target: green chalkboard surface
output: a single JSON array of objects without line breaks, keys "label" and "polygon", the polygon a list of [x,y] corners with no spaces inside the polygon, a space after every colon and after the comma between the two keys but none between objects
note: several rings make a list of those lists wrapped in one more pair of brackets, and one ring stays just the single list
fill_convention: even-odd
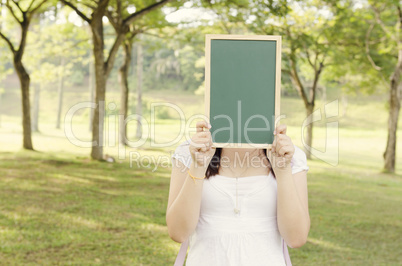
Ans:
[{"label": "green chalkboard surface", "polygon": [[234,147],[233,143],[238,147],[265,147],[269,148],[273,141],[273,131],[275,127],[275,120],[279,115],[280,85],[280,44],[281,40],[279,36],[253,36],[231,35],[207,35],[206,43],[206,113],[211,125],[212,140],[216,147]]}]

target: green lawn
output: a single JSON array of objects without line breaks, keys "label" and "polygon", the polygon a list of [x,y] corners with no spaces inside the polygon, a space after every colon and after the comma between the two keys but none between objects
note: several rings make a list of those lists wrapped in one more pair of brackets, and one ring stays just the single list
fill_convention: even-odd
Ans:
[{"label": "green lawn", "polygon": [[130,265],[170,265],[179,245],[169,239],[165,223],[166,201],[168,196],[169,176],[169,169],[160,169],[155,173],[123,163],[100,163],[73,156],[60,158],[57,154],[47,154],[23,151],[16,154],[0,153],[0,231],[0,265],[25,264],[38,264],[47,265],[64,264],[85,265],[89,264]]},{"label": "green lawn", "polygon": [[[153,172],[154,166],[140,167],[128,157],[115,163],[101,163],[88,159],[89,149],[76,147],[65,139],[63,130],[56,130],[50,119],[43,119],[40,133],[35,133],[33,138],[36,152],[21,151],[21,137],[18,117],[3,116],[0,137],[0,265],[57,265],[61,264],[86,265],[96,264],[111,265],[172,265],[180,246],[169,238],[165,222],[170,173],[170,166],[158,168]],[[289,249],[293,265],[401,265],[402,247],[402,214],[400,207],[402,200],[402,155],[398,153],[397,172],[393,175],[381,173],[386,136],[386,111],[383,103],[367,97],[364,105],[364,99],[358,97],[349,99],[347,117],[339,117],[339,165],[332,166],[317,159],[307,161],[310,168],[308,175],[309,205],[311,220],[311,228],[307,244],[298,249]],[[288,133],[296,145],[301,147],[300,128],[304,114],[300,99],[283,99],[282,109],[287,111],[289,129]],[[161,142],[173,139],[179,133],[177,120],[158,120],[157,133],[152,139]],[[187,94],[178,99],[176,103],[185,109],[186,116],[202,109],[202,98]],[[139,152],[143,155],[168,156],[173,147],[151,149],[148,141],[141,150],[127,149],[124,153]],[[87,125],[84,119],[74,125],[75,132],[83,139],[90,139]],[[325,135],[324,122],[316,126],[314,133],[316,146],[322,146]],[[160,99],[156,93],[148,93],[146,98],[170,101],[177,96],[165,94]],[[117,147],[105,147],[105,151],[117,157]],[[378,112],[370,113],[367,105],[377,108]],[[398,151],[402,150],[402,142],[399,137]],[[188,105],[193,99],[198,107]],[[135,125],[131,125],[129,131],[134,133]]]}]

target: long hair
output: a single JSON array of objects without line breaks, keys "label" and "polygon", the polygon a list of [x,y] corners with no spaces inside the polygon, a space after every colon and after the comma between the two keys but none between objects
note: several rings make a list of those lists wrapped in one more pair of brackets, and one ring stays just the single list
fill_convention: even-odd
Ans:
[{"label": "long hair", "polygon": [[[216,148],[215,154],[213,156],[208,166],[206,173],[206,178],[209,179],[209,177],[216,175],[219,173],[220,162],[221,158],[222,148]],[[267,155],[267,149],[264,149],[264,153],[266,157]],[[271,164],[270,162],[269,168],[270,166],[270,172],[272,169]],[[272,171],[274,178],[276,178],[275,173]],[[269,159],[268,160],[269,162]]]}]

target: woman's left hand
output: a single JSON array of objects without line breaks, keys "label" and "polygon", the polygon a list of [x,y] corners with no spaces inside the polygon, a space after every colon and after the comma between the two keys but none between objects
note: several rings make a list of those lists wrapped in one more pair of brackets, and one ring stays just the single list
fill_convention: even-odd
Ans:
[{"label": "woman's left hand", "polygon": [[291,167],[290,163],[295,151],[294,146],[289,136],[286,135],[287,126],[284,124],[276,127],[274,133],[274,140],[272,145],[272,149],[268,153],[268,157],[274,172],[277,170],[289,168]]}]

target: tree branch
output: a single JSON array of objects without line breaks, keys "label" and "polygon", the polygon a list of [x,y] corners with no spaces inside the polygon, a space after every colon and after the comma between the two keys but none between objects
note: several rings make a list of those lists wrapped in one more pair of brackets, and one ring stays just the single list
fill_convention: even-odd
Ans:
[{"label": "tree branch", "polygon": [[119,30],[118,24],[115,20],[112,14],[109,10],[106,10],[105,14],[111,24],[117,33]]},{"label": "tree branch", "polygon": [[29,5],[27,9],[27,11],[29,11],[35,1],[36,0],[32,0]]},{"label": "tree branch", "polygon": [[382,68],[376,65],[370,54],[369,41],[370,36],[372,31],[374,27],[374,23],[372,23],[367,31],[365,41],[365,45],[366,55],[369,61],[375,70],[380,71]]},{"label": "tree branch", "polygon": [[397,8],[398,10],[399,26],[399,30],[398,28],[397,33],[398,47],[399,47],[401,43],[400,37],[400,33],[402,30],[402,11],[400,6],[398,4]]},{"label": "tree branch", "polygon": [[310,54],[307,47],[306,46],[305,44],[304,47],[307,57],[307,59],[309,63],[312,67],[315,71],[316,69],[316,64],[313,64],[310,58]]},{"label": "tree branch", "polygon": [[[12,1],[17,7],[20,11],[21,13],[25,13],[24,12],[19,5],[19,3],[14,0],[12,0]],[[34,1],[36,0],[32,0]]]},{"label": "tree branch", "polygon": [[379,11],[378,10],[378,9],[373,6],[372,7],[373,11],[374,9],[375,17],[376,21],[387,35],[393,40],[397,42],[398,42],[392,34],[387,28],[383,21],[381,20]]},{"label": "tree branch", "polygon": [[128,25],[130,24],[137,19],[158,8],[172,1],[173,0],[163,0],[159,2],[157,2],[141,10],[130,15],[126,18],[123,21],[123,25]]},{"label": "tree branch", "polygon": [[83,5],[93,10],[97,9],[96,8],[96,7],[88,3],[82,3]]},{"label": "tree branch", "polygon": [[17,22],[21,25],[22,21],[19,20],[19,19],[14,12],[13,8],[10,6],[9,1],[10,0],[7,0],[5,4],[6,6],[10,11],[10,12]]},{"label": "tree branch", "polygon": [[303,84],[301,82],[297,72],[295,59],[293,54],[290,56],[291,72],[291,77],[294,84],[306,107],[309,105],[309,102],[306,94],[304,88]]},{"label": "tree branch", "polygon": [[78,8],[69,2],[65,0],[61,0],[62,3],[68,6],[72,9],[85,21],[90,24],[91,22],[91,20],[80,11],[79,12]]},{"label": "tree branch", "polygon": [[121,4],[121,0],[116,0],[117,12],[118,17],[116,19],[119,25],[121,25],[123,21],[122,11]]},{"label": "tree branch", "polygon": [[15,54],[16,51],[15,50],[13,45],[9,39],[4,35],[3,36],[2,32],[0,32],[0,37],[5,40],[13,54]]},{"label": "tree branch", "polygon": [[324,67],[324,63],[325,57],[324,58],[319,64],[319,66],[318,70],[315,71],[315,75],[313,85],[311,89],[310,94],[311,103],[313,103],[315,102],[316,90],[318,86],[318,82],[321,74]]},{"label": "tree branch", "polygon": [[[36,7],[29,11],[28,9],[28,11],[30,14],[31,17],[47,0],[43,0],[43,1],[39,3]],[[34,2],[33,0],[32,3]]]},{"label": "tree branch", "polygon": [[121,44],[125,37],[125,34],[127,33],[117,33],[117,36],[115,41],[111,49],[110,50],[108,57],[105,63],[104,64],[105,74],[107,77],[110,73],[113,67],[113,65],[116,55]]}]

